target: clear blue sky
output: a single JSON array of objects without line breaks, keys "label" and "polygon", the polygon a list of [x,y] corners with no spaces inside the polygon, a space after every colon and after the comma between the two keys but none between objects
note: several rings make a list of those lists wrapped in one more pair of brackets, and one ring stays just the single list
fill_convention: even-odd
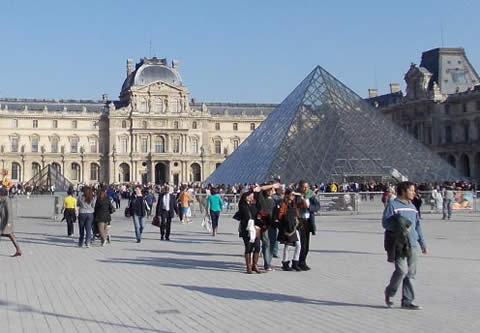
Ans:
[{"label": "clear blue sky", "polygon": [[0,97],[37,98],[77,98],[100,99],[102,93],[108,93],[111,99],[117,99],[126,73],[126,58],[133,58],[137,61],[142,57],[152,55],[180,60],[180,73],[193,98],[209,102],[238,102],[279,103],[318,63],[362,96],[366,96],[368,88],[377,87],[380,93],[387,93],[389,82],[400,82],[404,88],[403,77],[411,62],[419,63],[422,51],[442,46],[442,25],[444,47],[464,47],[473,66],[480,72],[479,16],[480,1],[476,0],[333,1],[327,0],[317,1],[249,0],[235,1],[89,0],[75,1],[1,0],[0,8]]}]

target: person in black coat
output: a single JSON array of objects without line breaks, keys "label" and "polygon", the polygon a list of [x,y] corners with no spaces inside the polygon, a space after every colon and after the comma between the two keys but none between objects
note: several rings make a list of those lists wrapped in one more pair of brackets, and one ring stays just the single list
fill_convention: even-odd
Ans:
[{"label": "person in black coat", "polygon": [[94,214],[95,218],[95,222],[99,231],[102,243],[102,246],[105,246],[108,236],[108,229],[110,225],[111,221],[111,214],[113,207],[110,200],[107,195],[104,189],[101,189],[97,195],[97,199],[95,203]]},{"label": "person in black coat", "polygon": [[174,195],[169,192],[169,186],[165,184],[163,191],[159,195],[159,197],[156,209],[156,216],[160,218],[161,222],[160,227],[161,240],[170,240],[171,222],[175,215],[177,206],[176,205],[176,199]]},{"label": "person in black coat", "polygon": [[[258,211],[254,201],[254,194],[251,190],[242,194],[239,201],[240,222],[239,225],[239,236],[243,239],[245,247],[245,261],[248,274],[252,274],[252,270],[259,274],[258,263],[260,248],[260,227],[256,218]],[[252,241],[248,227],[250,220],[253,220],[253,225],[249,226],[254,228],[255,231],[252,230],[252,234],[256,235]]]},{"label": "person in black coat", "polygon": [[140,243],[144,228],[144,221],[147,214],[147,209],[148,211],[147,204],[145,198],[142,193],[142,187],[138,184],[135,188],[135,192],[132,196],[129,202],[130,214],[131,214],[134,226],[136,238],[137,243]]}]

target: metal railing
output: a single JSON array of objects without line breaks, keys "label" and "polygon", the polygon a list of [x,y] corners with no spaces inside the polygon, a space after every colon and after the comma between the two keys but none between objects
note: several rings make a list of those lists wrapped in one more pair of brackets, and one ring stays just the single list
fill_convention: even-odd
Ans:
[{"label": "metal railing", "polygon": [[[316,196],[320,204],[320,209],[317,215],[344,215],[367,214],[381,214],[384,209],[384,205],[382,201],[383,192],[337,192],[335,193],[318,193]],[[61,220],[61,211],[65,194],[60,193],[53,195],[17,195],[12,197],[13,208],[15,216],[21,218],[36,218],[57,220]],[[454,191],[455,194],[451,204],[452,211],[471,212],[480,212],[480,192],[466,191]],[[429,214],[441,214],[443,210],[443,201],[440,195],[434,199],[431,192],[420,192],[422,200],[421,212]],[[195,194],[190,206],[193,217],[205,216],[206,212],[207,194]],[[233,215],[238,209],[239,194],[224,194],[222,197],[224,204],[222,211],[222,215]],[[122,212],[127,203],[127,200],[122,200]]]}]

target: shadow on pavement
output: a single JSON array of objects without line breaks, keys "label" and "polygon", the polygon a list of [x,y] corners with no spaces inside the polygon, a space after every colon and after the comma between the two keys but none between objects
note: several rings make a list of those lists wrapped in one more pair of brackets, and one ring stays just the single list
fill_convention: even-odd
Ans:
[{"label": "shadow on pavement", "polygon": [[305,304],[331,306],[341,306],[356,307],[380,309],[387,309],[385,306],[365,304],[349,303],[321,300],[307,298],[282,294],[269,293],[249,290],[243,290],[224,288],[208,287],[194,286],[171,284],[163,284],[166,286],[187,289],[185,290],[195,291],[218,297],[240,300],[256,300],[276,302],[289,302]]},{"label": "shadow on pavement", "polygon": [[223,257],[227,256],[232,257],[242,257],[243,259],[243,254],[240,253],[238,254],[211,252],[204,252],[184,251],[162,250],[140,249],[129,249],[132,251],[144,252],[172,254],[176,255],[185,256],[208,256]]},{"label": "shadow on pavement", "polygon": [[336,254],[345,254],[364,255],[386,255],[383,253],[365,252],[361,251],[357,251],[341,250],[314,250],[310,249],[309,252],[323,253]]},{"label": "shadow on pavement", "polygon": [[144,327],[127,325],[120,323],[114,323],[107,321],[75,316],[70,315],[51,312],[39,310],[33,307],[27,305],[5,301],[0,298],[0,306],[6,307],[8,311],[13,311],[22,313],[29,312],[54,317],[58,319],[63,319],[76,320],[86,322],[90,322],[94,323],[113,327],[124,328],[128,329],[131,331],[139,331],[150,332],[163,333],[168,331],[161,330]]},{"label": "shadow on pavement", "polygon": [[101,262],[108,263],[141,265],[165,267],[179,269],[187,269],[189,270],[194,269],[216,271],[244,271],[244,265],[239,258],[239,262],[216,261],[192,259],[174,258],[163,258],[141,257],[136,258],[115,258],[98,260]]}]

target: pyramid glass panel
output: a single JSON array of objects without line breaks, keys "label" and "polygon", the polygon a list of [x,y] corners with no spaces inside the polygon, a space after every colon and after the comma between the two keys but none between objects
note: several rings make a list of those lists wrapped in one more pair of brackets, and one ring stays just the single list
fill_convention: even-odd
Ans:
[{"label": "pyramid glass panel", "polygon": [[406,178],[415,182],[456,180],[464,178],[459,172],[403,129],[381,114],[351,90],[318,65],[298,86],[206,181],[207,183],[226,184],[262,182],[280,176],[284,182],[293,182],[303,179],[312,182],[344,181],[350,179],[365,179],[373,177],[402,179]]}]

